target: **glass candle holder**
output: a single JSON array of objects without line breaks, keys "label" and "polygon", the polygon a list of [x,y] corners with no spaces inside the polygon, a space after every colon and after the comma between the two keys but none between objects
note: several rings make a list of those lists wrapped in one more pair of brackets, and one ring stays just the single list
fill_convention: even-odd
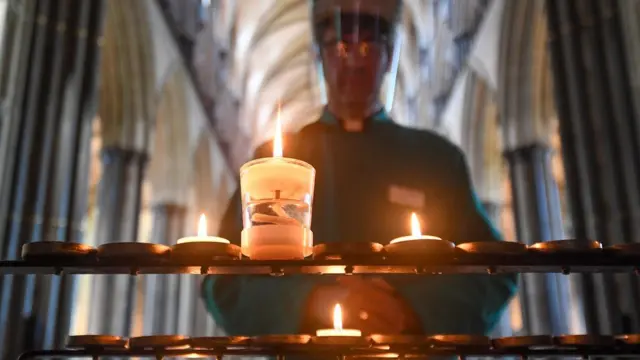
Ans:
[{"label": "glass candle holder", "polygon": [[301,259],[311,254],[313,245],[313,235],[310,229],[312,216],[312,206],[315,177],[315,169],[309,164],[299,160],[279,157],[256,159],[247,163],[240,170],[243,222],[243,226],[241,246],[243,254],[253,259],[262,260],[282,260]]}]

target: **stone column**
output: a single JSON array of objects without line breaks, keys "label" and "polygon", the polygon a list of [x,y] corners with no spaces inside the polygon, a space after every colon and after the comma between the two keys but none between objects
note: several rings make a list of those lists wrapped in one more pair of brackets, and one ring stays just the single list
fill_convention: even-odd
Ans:
[{"label": "stone column", "polygon": [[[640,126],[633,104],[638,101],[632,97],[634,93],[629,69],[634,65],[627,62],[630,48],[625,46],[625,30],[622,26],[622,11],[620,7],[625,1],[614,0],[593,2],[571,1],[546,1],[550,49],[568,189],[576,238],[599,240],[606,246],[622,243],[634,243],[640,241],[640,147],[638,141]],[[624,333],[640,331],[640,319],[638,305],[640,301],[637,278],[629,275],[604,275],[584,276],[584,286],[586,294],[585,312],[587,317],[587,327],[590,332],[609,333]]]},{"label": "stone column", "polygon": [[[147,3],[143,1],[110,1],[105,1],[106,9],[103,49],[103,59],[100,70],[101,87],[99,109],[101,124],[102,152],[102,172],[98,192],[95,240],[97,247],[108,242],[137,242],[142,183],[148,160],[148,147],[152,115],[156,111],[154,107],[155,85],[154,69]],[[93,277],[90,305],[89,328],[91,333],[130,336],[136,303],[135,299],[137,279],[128,275],[101,275]]]},{"label": "stone column", "polygon": [[[145,323],[144,334],[178,334],[178,325],[180,321],[180,285],[181,275],[148,275],[146,278],[144,315]],[[172,246],[184,234],[186,211],[186,206],[171,204],[155,204],[153,208],[153,224],[150,242]],[[182,306],[193,308],[193,305],[182,304]]]},{"label": "stone column", "polygon": [[[133,242],[137,240],[142,181],[147,160],[147,156],[139,151],[129,150],[118,147],[108,147],[102,149],[102,156],[103,174],[98,192],[98,208],[97,225],[95,234],[97,246],[107,243],[116,242]],[[90,322],[89,326],[91,333],[100,334],[111,334],[125,336],[129,335],[135,299],[135,278],[128,275],[102,275],[94,277],[92,293]]]},{"label": "stone column", "polygon": [[[557,186],[551,172],[550,161],[550,150],[547,145],[539,144],[534,144],[510,150],[505,153],[510,166],[510,170],[517,235],[518,240],[528,245],[542,241],[563,239],[562,221]],[[568,321],[569,284],[566,278],[561,275],[553,274],[523,274],[521,284],[523,296],[521,297],[524,307],[524,322],[528,335],[560,334],[569,332]]]},{"label": "stone column", "polygon": [[[88,2],[77,0],[57,1],[43,0],[26,0],[14,3],[10,10],[7,32],[11,30],[13,38],[4,44],[2,69],[8,73],[3,77],[0,95],[3,106],[2,127],[0,134],[0,208],[0,256],[5,259],[19,259],[22,244],[36,241],[58,241],[83,242],[81,224],[86,213],[88,185],[88,158],[91,125],[96,113],[96,77],[104,9],[102,0]],[[27,348],[50,348],[62,345],[68,333],[72,305],[73,277],[2,276],[0,280],[0,340],[2,358],[11,358]]]}]

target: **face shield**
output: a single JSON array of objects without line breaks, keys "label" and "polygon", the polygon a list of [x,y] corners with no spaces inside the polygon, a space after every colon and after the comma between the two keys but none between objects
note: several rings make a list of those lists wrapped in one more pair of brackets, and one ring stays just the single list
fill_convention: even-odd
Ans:
[{"label": "face shield", "polygon": [[372,97],[381,99],[387,110],[390,110],[395,90],[400,51],[398,20],[400,18],[401,0],[313,0],[312,5],[312,17],[316,50],[318,76],[324,103],[331,96],[345,102],[356,104],[370,102]]}]

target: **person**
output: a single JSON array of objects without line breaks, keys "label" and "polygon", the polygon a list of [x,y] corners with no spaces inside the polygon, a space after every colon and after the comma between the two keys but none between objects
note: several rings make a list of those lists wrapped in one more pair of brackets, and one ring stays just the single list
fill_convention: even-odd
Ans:
[{"label": "person", "polygon": [[[314,35],[322,61],[328,96],[328,103],[321,118],[295,134],[288,134],[284,140],[286,155],[312,164],[316,169],[316,187],[314,200],[312,229],[316,243],[368,241],[386,244],[392,239],[408,234],[410,213],[415,211],[422,220],[424,232],[457,243],[476,241],[502,241],[501,236],[491,224],[473,191],[464,156],[459,148],[433,132],[406,128],[395,124],[382,107],[379,96],[384,77],[391,63],[396,21],[400,13],[402,1],[386,0],[316,0],[313,4]],[[516,277],[509,275],[454,274],[433,276],[427,275],[341,276],[288,275],[283,277],[228,275],[208,275],[202,283],[202,296],[209,311],[229,335],[252,335],[313,333],[316,329],[330,327],[333,306],[338,303],[342,305],[345,326],[357,328],[366,333],[407,334],[487,334],[496,323],[516,288]],[[221,223],[220,235],[238,244],[242,227],[240,193],[238,188]],[[255,158],[270,157],[271,143],[258,147]]]}]

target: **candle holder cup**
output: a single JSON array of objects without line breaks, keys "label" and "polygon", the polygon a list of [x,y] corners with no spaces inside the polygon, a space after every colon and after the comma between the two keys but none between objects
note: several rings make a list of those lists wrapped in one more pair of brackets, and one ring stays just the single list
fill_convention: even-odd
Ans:
[{"label": "candle holder cup", "polygon": [[243,222],[241,249],[244,255],[257,260],[282,260],[301,259],[310,255],[312,251],[313,237],[311,230],[312,206],[315,177],[315,169],[310,165],[300,160],[274,157],[254,160],[245,164],[240,170]]},{"label": "candle holder cup", "polygon": [[177,244],[173,246],[171,255],[172,259],[186,260],[191,261],[204,261],[230,259],[241,259],[241,253],[240,249],[237,245],[218,242],[200,241],[195,241],[193,242],[186,242]]},{"label": "candle holder cup", "polygon": [[394,257],[398,256],[403,257],[430,256],[434,256],[453,255],[456,250],[455,244],[449,241],[443,240],[438,237],[432,236],[422,236],[418,237],[409,236],[401,238],[395,239],[389,244],[385,246],[385,251],[389,257]]},{"label": "candle holder cup", "polygon": [[315,336],[311,338],[311,343],[317,345],[345,346],[346,347],[367,347],[371,346],[371,341],[368,337],[360,336]]}]

